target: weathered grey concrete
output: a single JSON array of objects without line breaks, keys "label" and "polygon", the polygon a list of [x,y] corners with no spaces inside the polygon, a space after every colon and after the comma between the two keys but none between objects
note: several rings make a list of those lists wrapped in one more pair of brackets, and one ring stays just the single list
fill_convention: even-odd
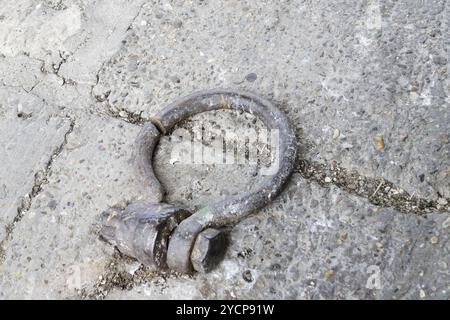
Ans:
[{"label": "weathered grey concrete", "polygon": [[[208,2],[193,6],[188,1],[164,5],[146,4],[137,18],[122,50],[108,62],[100,73],[100,83],[93,90],[99,94],[111,92],[107,100],[109,108],[141,113],[146,116],[158,107],[180,95],[206,87],[237,87],[256,91],[282,103],[300,131],[308,157],[325,162],[336,160],[367,175],[384,177],[401,185],[409,191],[428,197],[450,196],[448,129],[449,125],[447,68],[448,54],[444,43],[447,27],[446,1],[423,2],[419,1],[341,1],[337,2],[321,1],[312,2],[286,1],[271,3],[233,1],[219,4]],[[382,136],[385,142],[384,150],[378,150],[372,140],[377,134]],[[245,77],[252,72],[258,76],[250,83]]]},{"label": "weathered grey concrete", "polygon": [[57,115],[56,110],[47,105],[40,99],[21,90],[13,88],[0,87],[0,133],[2,144],[0,174],[2,178],[0,184],[0,236],[1,242],[7,235],[7,228],[21,211],[29,205],[30,198],[29,194],[33,192],[33,188],[38,188],[42,182],[40,177],[45,170],[54,152],[63,142],[65,133],[68,129],[70,121]]},{"label": "weathered grey concrete", "polygon": [[443,214],[431,215],[426,219],[368,205],[361,199],[344,193],[335,188],[325,189],[305,181],[295,175],[282,198],[258,216],[245,220],[234,229],[231,236],[232,244],[226,259],[219,268],[206,276],[197,275],[193,279],[144,275],[137,275],[133,262],[124,263],[121,269],[134,274],[133,280],[147,279],[149,283],[138,285],[126,293],[115,288],[108,297],[112,299],[130,298],[145,299],[159,297],[169,299],[188,297],[196,299],[212,298],[227,299],[239,298],[272,299],[393,299],[448,298],[450,288],[449,257],[449,219]]},{"label": "weathered grey concrete", "polygon": [[14,233],[6,248],[6,256],[1,267],[1,280],[2,286],[0,293],[3,297],[14,298],[26,297],[31,298],[54,298],[73,297],[80,288],[97,279],[112,249],[98,240],[95,224],[100,212],[108,207],[127,200],[133,196],[137,197],[143,191],[133,183],[134,177],[130,157],[130,147],[138,128],[115,119],[91,117],[79,117],[63,151],[55,161],[45,187],[33,200],[31,207],[14,229]]},{"label": "weathered grey concrete", "polygon": [[[389,0],[346,1],[182,1],[72,0],[2,0],[0,8],[0,284],[0,298],[106,298],[110,299],[203,298],[296,298],[301,299],[450,298],[449,208],[450,194],[448,43],[449,1]],[[342,168],[353,169],[365,177],[382,177],[394,183],[395,189],[376,190],[378,198],[406,189],[409,198],[427,204],[422,216],[396,202],[397,210],[369,204],[373,197],[344,187],[330,177],[317,174],[313,179],[294,175],[285,193],[259,215],[245,220],[231,232],[231,247],[219,268],[208,275],[185,276],[155,273],[120,255],[96,236],[99,212],[113,205],[123,205],[145,194],[135,177],[130,149],[141,122],[172,99],[195,90],[230,86],[254,91],[276,102],[289,116],[298,132],[300,158],[316,163],[337,162]],[[162,140],[155,158],[155,170],[168,191],[167,200],[193,209],[237,192],[261,179],[254,165],[189,165],[173,155],[174,141]],[[250,129],[263,130],[263,125],[251,117],[227,111],[200,115],[180,126],[189,129],[203,123],[206,128],[234,132],[240,140]],[[361,190],[373,190],[378,179],[353,181],[349,174],[348,180]]]}]

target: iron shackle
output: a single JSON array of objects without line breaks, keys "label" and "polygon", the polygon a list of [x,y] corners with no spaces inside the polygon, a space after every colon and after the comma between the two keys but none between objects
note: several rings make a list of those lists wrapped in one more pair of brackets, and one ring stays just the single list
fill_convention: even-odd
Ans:
[{"label": "iron shackle", "polygon": [[[190,273],[194,270],[201,272],[207,272],[216,266],[224,257],[227,245],[227,237],[221,228],[235,224],[248,215],[255,212],[273,200],[281,191],[285,183],[293,171],[296,155],[295,134],[285,114],[269,101],[254,94],[233,89],[215,89],[204,91],[200,91],[179,99],[170,104],[144,124],[136,140],[134,154],[139,175],[147,188],[157,199],[158,203],[142,200],[131,204],[123,210],[111,208],[103,213],[103,226],[100,233],[103,238],[117,246],[121,252],[136,258],[142,263],[160,268],[168,268],[184,273]],[[154,151],[161,136],[171,131],[176,124],[196,114],[221,109],[238,110],[256,115],[269,129],[278,131],[278,165],[275,171],[255,187],[248,191],[205,206],[193,213],[162,202],[164,193],[163,188],[155,175],[152,164]]]}]

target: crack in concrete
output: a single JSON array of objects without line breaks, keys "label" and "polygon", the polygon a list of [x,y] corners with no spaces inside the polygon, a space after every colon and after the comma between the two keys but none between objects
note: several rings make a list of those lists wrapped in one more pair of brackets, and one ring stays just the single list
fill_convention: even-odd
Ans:
[{"label": "crack in concrete", "polygon": [[[357,171],[353,171],[340,167],[337,163],[325,164],[302,159],[297,162],[296,172],[309,181],[313,181],[325,188],[334,185],[350,194],[364,198],[374,205],[384,207],[391,207],[402,213],[410,213],[422,215],[435,211],[441,212],[450,210],[450,199],[443,199],[447,204],[442,204],[438,201],[425,199],[412,195],[396,186],[391,182],[383,178],[371,178],[360,175]],[[135,285],[146,283],[155,278],[165,279],[176,275],[169,272],[152,272],[141,265],[134,275],[119,269],[119,263],[130,260],[116,251],[107,266],[104,274],[95,285],[94,292],[88,293],[83,291],[82,298],[105,298],[111,289],[116,288],[123,290],[129,290]],[[0,242],[0,265],[3,261],[4,255],[3,245],[12,235],[16,223],[20,222],[26,212],[30,210],[33,200],[42,190],[43,185],[48,182],[47,178],[54,160],[58,157],[67,143],[67,139],[76,123],[72,120],[69,129],[65,134],[63,143],[54,151],[43,169],[36,173],[31,192],[24,197],[17,209],[17,213],[12,222],[7,228],[7,235],[4,240]],[[115,111],[109,106],[106,115],[134,125],[140,125],[149,120],[142,117],[142,112],[136,113],[123,109]],[[75,81],[63,77],[59,72],[62,65],[67,61],[67,57],[63,58],[60,53],[61,60],[55,68],[55,75],[63,80],[63,84],[78,85]],[[91,96],[101,103],[107,98],[109,93],[101,96],[93,96],[93,90],[100,80],[100,73],[108,59],[102,63],[96,75],[96,82],[91,88]],[[140,7],[127,29],[127,31],[131,30],[145,3]],[[20,86],[25,92],[30,93],[41,82],[37,82],[29,91]]]},{"label": "crack in concrete", "polygon": [[[409,213],[423,215],[434,211],[441,212],[450,212],[450,199],[442,198],[435,200],[429,200],[407,192],[390,181],[381,177],[373,178],[367,177],[360,174],[355,170],[349,170],[338,165],[338,162],[333,162],[329,165],[298,158],[295,171],[307,180],[316,182],[324,188],[332,184],[348,193],[366,199],[373,205],[384,207],[391,207],[402,213]],[[151,120],[142,117],[142,112],[138,113],[134,113],[124,109],[116,111],[109,106],[104,114],[137,126]]]},{"label": "crack in concrete", "polygon": [[400,212],[424,215],[434,211],[441,212],[450,212],[450,199],[428,200],[407,192],[393,183],[383,178],[371,178],[361,175],[355,170],[352,171],[341,167],[335,162],[328,165],[302,159],[297,162],[296,171],[304,178],[310,181],[315,181],[324,188],[332,184],[350,194],[358,196],[368,200],[373,205],[384,207],[391,207]]},{"label": "crack in concrete", "polygon": [[31,90],[27,90],[23,85],[11,85],[7,84],[3,81],[1,81],[0,86],[1,87],[16,89],[20,89],[29,94],[31,94],[37,97],[42,100],[44,100],[36,95],[37,94],[32,93],[32,92],[34,89],[41,81],[36,82],[30,89]]},{"label": "crack in concrete", "polygon": [[34,182],[31,188],[31,191],[20,199],[20,203],[17,209],[17,213],[11,222],[5,227],[6,231],[6,236],[0,243],[0,265],[5,261],[7,246],[12,237],[16,224],[20,222],[25,215],[30,209],[33,201],[41,192],[44,184],[48,183],[48,176],[55,159],[58,158],[68,141],[68,137],[72,132],[75,126],[75,120],[70,118],[70,124],[68,129],[65,133],[61,144],[55,148],[45,165],[43,169],[35,173]]},{"label": "crack in concrete", "polygon": [[[303,159],[298,159],[295,171],[308,181],[313,181],[326,188],[333,184],[346,192],[366,199],[374,206],[391,207],[400,212],[422,215],[437,211],[441,212],[450,212],[450,199],[446,199],[447,205],[442,205],[437,201],[424,199],[410,194],[384,178],[371,178],[360,175],[357,171],[352,171],[341,167],[335,162],[329,165],[313,162]],[[104,272],[93,285],[90,291],[83,289],[78,293],[82,299],[104,299],[113,289],[126,290],[131,290],[134,286],[149,283],[161,285],[164,290],[164,285],[168,278],[176,278],[185,276],[172,271],[156,271],[141,264],[133,274],[119,267],[124,264],[130,264],[134,259],[124,256],[115,248],[115,252],[107,264]]]},{"label": "crack in concrete", "polygon": [[[24,216],[26,212],[30,210],[33,200],[42,190],[42,186],[48,182],[47,178],[54,160],[59,156],[67,143],[67,139],[73,130],[75,122],[72,118],[69,128],[64,135],[64,139],[61,145],[56,148],[47,162],[43,170],[38,171],[35,175],[34,182],[30,192],[22,198],[17,209],[17,213],[12,222],[6,226],[6,236],[0,243],[0,265],[3,263],[6,255],[6,248],[8,243],[11,239],[16,224],[20,222]],[[148,120],[142,118],[140,114],[134,114],[123,109],[116,113],[111,111],[106,112],[109,116],[120,119],[133,124],[141,124]],[[59,50],[59,55],[61,59],[58,63],[53,65],[51,69],[56,76],[62,80],[62,86],[67,85],[72,85],[77,86],[77,82],[71,79],[68,79],[59,74],[62,65],[67,62],[68,58],[76,52],[74,52],[66,56]],[[108,59],[103,61],[96,75],[96,83],[91,86],[91,96],[100,102],[101,97],[95,97],[93,93],[94,87],[100,82],[100,73]],[[45,102],[45,100],[31,92],[43,81],[41,80],[34,84],[29,91],[22,86],[13,86],[2,83],[4,87],[20,88],[27,93],[32,94]],[[126,31],[131,30],[135,21],[140,14],[145,3],[143,3],[139,8],[136,14],[132,19]],[[45,60],[26,55],[31,59],[41,62],[41,72],[46,73]],[[126,116],[124,118],[122,113],[125,112]]]},{"label": "crack in concrete", "polygon": [[142,117],[142,115],[143,111],[139,112],[140,113],[131,112],[125,109],[115,110],[110,107],[105,112],[106,115],[119,120],[135,125],[141,125],[151,120]]},{"label": "crack in concrete", "polygon": [[146,3],[147,2],[145,2],[141,4],[135,16],[132,18],[130,23],[126,30],[127,31],[131,30],[133,27],[133,25],[135,21],[140,14],[142,10],[142,9]]},{"label": "crack in concrete", "polygon": [[[110,91],[100,95],[95,95],[94,92],[94,88],[99,84],[100,80],[100,74],[101,72],[104,68],[105,64],[111,61],[113,57],[109,57],[111,58],[104,60],[95,75],[96,79],[96,83],[91,86],[91,90],[90,91],[91,97],[95,99],[98,102],[104,102],[108,97],[110,93]],[[140,14],[145,4],[145,2],[140,5],[140,6],[136,14],[131,20],[125,32],[126,33],[131,30],[133,29],[133,25],[135,21]],[[124,40],[126,37],[125,35]],[[120,51],[120,48],[119,50],[116,51]]]},{"label": "crack in concrete", "polygon": [[64,63],[66,63],[69,57],[74,55],[75,52],[68,54],[65,57],[61,51],[58,51],[59,56],[61,60],[57,63],[59,64],[53,64],[52,68],[54,72],[53,72],[56,76],[62,80],[62,86],[66,85],[78,85],[78,83],[74,80],[67,78],[59,74],[61,68]]},{"label": "crack in concrete", "polygon": [[110,93],[110,91],[104,94],[100,95],[95,95],[94,92],[95,87],[99,84],[100,78],[100,74],[104,67],[104,65],[111,59],[106,59],[108,60],[103,61],[100,67],[96,73],[95,75],[96,79],[96,83],[92,85],[91,84],[90,94],[91,98],[94,98],[97,102],[101,102],[105,101],[108,97]]},{"label": "crack in concrete", "polygon": [[[67,55],[65,58],[60,50],[59,55],[61,59],[57,64],[52,65],[49,72],[46,67],[46,63],[43,59],[32,57],[28,54],[23,54],[28,58],[36,61],[41,63],[40,71],[44,74],[53,74],[57,77],[62,80],[62,86],[67,85],[72,85],[77,86],[78,84],[77,82],[71,79],[66,78],[59,74],[60,69],[63,64],[67,62],[67,59],[73,54]],[[13,88],[21,89],[27,93],[32,94],[38,98],[45,101],[46,100],[37,95],[32,92],[36,87],[46,81],[43,79],[39,79],[31,86],[28,91],[23,85],[11,85],[7,84],[2,80],[0,84],[2,87]]]}]

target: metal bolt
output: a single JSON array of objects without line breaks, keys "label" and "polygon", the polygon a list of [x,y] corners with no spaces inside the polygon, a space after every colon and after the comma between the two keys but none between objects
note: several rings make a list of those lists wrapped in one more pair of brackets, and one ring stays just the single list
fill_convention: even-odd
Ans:
[{"label": "metal bolt", "polygon": [[210,228],[203,231],[198,235],[191,253],[191,261],[193,266],[196,271],[204,273],[208,272],[215,268],[223,259],[228,245],[228,239],[226,233],[222,230]]},{"label": "metal bolt", "polygon": [[166,259],[168,239],[173,230],[177,227],[178,223],[190,215],[190,212],[165,203],[151,203],[144,201],[138,201],[129,205],[123,210],[116,208],[110,208],[102,214],[103,224],[100,234],[104,239],[114,245],[123,253],[136,258],[145,265],[154,266],[162,269],[166,268]]}]

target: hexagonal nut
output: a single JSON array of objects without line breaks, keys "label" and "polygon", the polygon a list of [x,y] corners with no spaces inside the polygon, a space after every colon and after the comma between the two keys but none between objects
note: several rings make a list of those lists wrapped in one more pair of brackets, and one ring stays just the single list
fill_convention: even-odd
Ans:
[{"label": "hexagonal nut", "polygon": [[191,253],[191,261],[194,268],[197,272],[207,273],[216,267],[224,258],[228,245],[228,237],[225,231],[211,228],[209,228],[201,232],[197,237]]}]

